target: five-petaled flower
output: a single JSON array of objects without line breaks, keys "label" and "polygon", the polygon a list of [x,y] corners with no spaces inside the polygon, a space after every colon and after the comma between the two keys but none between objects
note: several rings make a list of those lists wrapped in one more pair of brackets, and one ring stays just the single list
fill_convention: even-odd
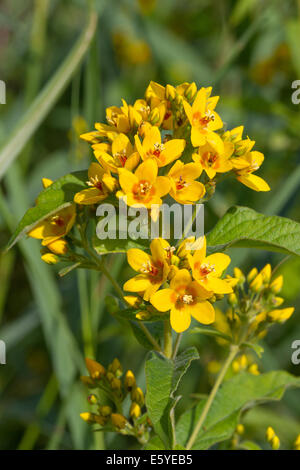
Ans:
[{"label": "five-petaled flower", "polygon": [[205,193],[205,189],[204,185],[200,182],[195,180],[201,175],[202,171],[201,166],[195,163],[191,163],[185,164],[179,160],[177,160],[170,170],[168,176],[171,182],[171,187],[170,194],[173,198],[173,199],[182,204],[189,204],[193,203],[197,201],[203,197]]},{"label": "five-petaled flower", "polygon": [[231,261],[228,255],[221,253],[215,253],[206,257],[206,238],[202,237],[201,239],[198,239],[199,249],[196,250],[193,255],[189,254],[187,256],[190,267],[192,269],[193,277],[203,288],[216,294],[227,294],[233,292],[229,282],[220,278],[223,272],[227,268]]},{"label": "five-petaled flower", "polygon": [[91,163],[88,172],[88,178],[87,184],[89,187],[75,194],[74,198],[74,202],[78,204],[88,205],[95,204],[107,198],[109,192],[114,190],[117,184],[117,180],[111,176],[110,172],[97,163]]},{"label": "five-petaled flower", "polygon": [[158,291],[150,297],[150,302],[158,311],[163,312],[170,310],[170,320],[172,328],[178,333],[185,331],[189,328],[191,321],[191,317],[204,324],[210,324],[214,322],[215,316],[214,306],[207,300],[213,295],[202,287],[197,281],[193,280],[188,270],[182,269],[177,272],[170,282],[170,287]]}]

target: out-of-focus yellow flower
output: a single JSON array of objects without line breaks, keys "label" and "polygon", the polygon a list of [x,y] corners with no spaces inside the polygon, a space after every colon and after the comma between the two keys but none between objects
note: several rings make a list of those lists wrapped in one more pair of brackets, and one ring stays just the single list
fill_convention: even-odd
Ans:
[{"label": "out-of-focus yellow flower", "polygon": [[245,428],[243,424],[238,424],[236,428],[236,433],[240,435],[243,435],[245,431]]},{"label": "out-of-focus yellow flower", "polygon": [[182,204],[189,204],[193,203],[197,201],[203,197],[205,193],[205,187],[201,182],[195,181],[201,174],[202,170],[201,166],[195,163],[191,163],[185,164],[179,160],[177,160],[170,170],[168,176],[171,182],[171,187],[170,194],[173,198],[173,199]]},{"label": "out-of-focus yellow flower", "polygon": [[272,310],[272,311],[268,313],[268,319],[269,319],[273,322],[277,322],[282,323],[289,319],[294,312],[294,307],[289,307],[291,308],[278,309]]},{"label": "out-of-focus yellow flower", "polygon": [[131,400],[138,403],[141,406],[143,406],[145,401],[143,392],[140,387],[134,387],[131,391]]},{"label": "out-of-focus yellow flower", "polygon": [[134,375],[132,371],[130,370],[129,369],[126,373],[124,381],[124,386],[126,389],[130,391],[132,388],[136,386],[136,380]]},{"label": "out-of-focus yellow flower", "polygon": [[131,267],[140,274],[129,280],[125,283],[123,287],[125,291],[134,292],[143,292],[143,296],[144,300],[149,300],[152,294],[154,294],[167,279],[170,268],[166,260],[164,250],[159,239],[154,239],[150,245],[151,255],[150,255],[139,249],[129,249],[127,253],[127,260]]},{"label": "out-of-focus yellow flower", "polygon": [[152,126],[150,130],[146,132],[145,138],[142,143],[137,135],[135,137],[135,141],[136,147],[142,159],[145,160],[150,158],[156,160],[158,167],[162,167],[167,165],[180,157],[185,147],[186,143],[185,139],[172,139],[164,143],[161,142],[161,135],[159,130],[156,126]]},{"label": "out-of-focus yellow flower", "polygon": [[216,138],[213,131],[223,128],[223,123],[219,115],[215,112],[215,108],[218,101],[219,97],[210,97],[212,88],[201,88],[197,93],[192,106],[187,102],[183,101],[184,110],[192,127],[191,132],[191,137],[192,145],[196,147],[204,145],[207,141],[214,142]]},{"label": "out-of-focus yellow flower", "polygon": [[300,450],[300,434],[299,434],[296,439],[294,443],[294,449],[296,450]]},{"label": "out-of-focus yellow flower", "polygon": [[170,320],[172,328],[178,333],[182,332],[189,328],[192,317],[201,323],[206,324],[213,323],[215,316],[214,307],[206,300],[211,297],[211,293],[207,291],[196,281],[193,281],[191,276],[188,270],[184,269],[177,272],[170,282],[170,288],[162,289],[151,296],[150,301],[157,310],[163,312],[170,310]]},{"label": "out-of-focus yellow flower", "polygon": [[250,282],[257,276],[258,272],[257,268],[255,267],[254,269],[253,267],[247,276],[247,279],[248,283],[252,283]]},{"label": "out-of-focus yellow flower", "polygon": [[269,426],[266,431],[266,438],[267,440],[270,444],[273,450],[278,450],[280,446],[280,441],[273,428]]},{"label": "out-of-focus yellow flower", "polygon": [[128,206],[143,207],[150,209],[153,204],[161,205],[162,201],[161,197],[165,196],[170,190],[170,182],[168,178],[163,176],[158,176],[158,167],[156,161],[153,159],[148,159],[138,166],[134,174],[133,173],[124,168],[119,170],[119,182],[122,190],[117,192],[117,197],[122,198],[126,197],[126,202]]},{"label": "out-of-focus yellow flower", "polygon": [[230,157],[233,151],[233,145],[229,142],[223,142],[216,134],[213,142],[207,142],[203,145],[199,147],[197,153],[194,153],[192,157],[195,162],[200,164],[202,168],[206,173],[210,179],[213,179],[217,173],[224,173],[229,172],[232,168]]},{"label": "out-of-focus yellow flower", "polygon": [[119,429],[124,429],[127,423],[127,422],[126,418],[122,415],[118,413],[112,413],[111,416],[111,420],[113,425]]},{"label": "out-of-focus yellow flower", "polygon": [[115,191],[117,184],[117,180],[111,176],[110,172],[97,163],[91,163],[88,172],[88,176],[89,180],[87,181],[88,189],[85,189],[75,194],[74,198],[74,202],[78,204],[88,205],[95,204],[107,198],[110,191]]},{"label": "out-of-focus yellow flower", "polygon": [[42,182],[44,189],[45,189],[52,185],[53,182],[54,181],[48,178],[42,178]]},{"label": "out-of-focus yellow flower", "polygon": [[194,279],[204,288],[208,291],[218,294],[228,294],[232,292],[232,288],[227,281],[220,278],[224,270],[227,268],[231,261],[229,256],[222,253],[215,253],[206,257],[206,239],[204,236],[201,240],[202,244],[201,248],[196,250],[193,255],[187,255],[190,267],[191,267]]},{"label": "out-of-focus yellow flower", "polygon": [[252,281],[250,284],[250,289],[254,291],[254,292],[258,292],[262,289],[263,285],[263,277],[261,273],[259,273]]}]

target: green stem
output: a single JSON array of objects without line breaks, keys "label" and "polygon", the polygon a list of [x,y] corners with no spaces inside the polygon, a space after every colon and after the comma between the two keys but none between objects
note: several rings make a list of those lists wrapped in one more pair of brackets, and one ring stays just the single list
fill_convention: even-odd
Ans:
[{"label": "green stem", "polygon": [[171,325],[169,320],[165,320],[164,323],[164,354],[167,358],[171,358],[172,356],[172,332]]},{"label": "green stem", "polygon": [[222,383],[227,371],[239,350],[239,345],[231,345],[230,353],[224,364],[212,389],[208,398],[194,430],[187,444],[186,449],[189,450],[193,447],[195,441],[207,416],[212,404],[217,392],[218,392],[219,388]]},{"label": "green stem", "polygon": [[173,361],[176,358],[180,344],[182,337],[182,333],[178,333],[175,343],[173,352],[172,357]]}]

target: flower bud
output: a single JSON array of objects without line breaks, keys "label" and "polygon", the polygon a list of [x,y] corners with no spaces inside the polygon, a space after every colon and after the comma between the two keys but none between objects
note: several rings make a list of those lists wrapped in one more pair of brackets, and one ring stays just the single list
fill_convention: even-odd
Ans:
[{"label": "flower bud", "polygon": [[92,394],[88,396],[88,402],[91,404],[97,404],[98,400],[96,396],[97,395]]},{"label": "flower bud", "polygon": [[167,84],[165,90],[166,99],[170,101],[174,100],[176,97],[176,90],[174,86]]},{"label": "flower bud", "polygon": [[234,307],[235,306],[238,304],[238,300],[236,294],[234,293],[232,293],[228,295],[228,301],[230,305]]},{"label": "flower bud", "polygon": [[80,416],[85,422],[90,423],[90,424],[95,422],[95,414],[88,412],[83,412],[85,413],[81,413]]},{"label": "flower bud", "polygon": [[255,363],[249,366],[251,367],[248,368],[248,372],[252,374],[253,375],[260,375],[260,373],[258,369],[258,365]]},{"label": "flower bud", "polygon": [[158,108],[154,108],[151,112],[149,116],[149,122],[153,125],[157,124],[160,120],[160,113]]},{"label": "flower bud", "polygon": [[131,392],[131,400],[137,403],[141,406],[145,405],[144,404],[144,396],[143,392],[140,387],[134,387]]},{"label": "flower bud", "polygon": [[282,289],[283,281],[283,277],[284,276],[280,275],[271,282],[270,287],[271,291],[276,294],[277,293]]},{"label": "flower bud", "polygon": [[130,416],[133,418],[137,419],[141,414],[141,409],[139,405],[135,402],[134,401],[131,405],[130,410]]},{"label": "flower bud", "polygon": [[243,284],[245,281],[245,277],[242,271],[237,267],[235,267],[234,270],[234,277],[238,279],[238,284]]},{"label": "flower bud", "polygon": [[68,244],[64,239],[60,238],[61,239],[56,240],[51,243],[47,244],[47,248],[55,254],[60,255],[66,254],[68,250]]},{"label": "flower bud", "polygon": [[136,386],[136,380],[134,375],[132,371],[130,370],[129,369],[126,373],[125,377],[124,384],[125,389],[129,391],[133,389],[132,388]]},{"label": "flower bud", "polygon": [[268,284],[271,278],[271,266],[272,265],[268,264],[261,270],[262,279],[263,277],[263,282],[266,284]]},{"label": "flower bud", "polygon": [[294,307],[289,307],[291,308],[280,309],[276,309],[268,313],[268,319],[273,322],[277,322],[281,323],[289,319],[295,310]]},{"label": "flower bud", "polygon": [[51,179],[47,178],[42,178],[42,184],[44,189],[45,189],[52,185],[53,181]]},{"label": "flower bud", "polygon": [[259,273],[252,281],[250,284],[250,289],[257,293],[262,289],[263,285],[263,277],[261,273]]},{"label": "flower bud", "polygon": [[188,101],[192,101],[195,96],[197,92],[197,87],[195,83],[196,82],[192,82],[188,87],[185,92],[185,95]]},{"label": "flower bud", "polygon": [[112,372],[118,377],[122,375],[122,367],[118,359],[116,358],[115,358],[108,368],[109,371]]},{"label": "flower bud", "polygon": [[247,277],[247,280],[249,284],[256,276],[257,276],[258,272],[257,268],[253,268],[249,273]]},{"label": "flower bud", "polygon": [[106,417],[110,416],[112,413],[112,408],[110,406],[104,405],[99,408],[99,413],[100,411],[101,416]]},{"label": "flower bud", "polygon": [[119,429],[123,429],[126,425],[127,421],[125,417],[122,415],[118,413],[114,413],[112,414],[111,415],[111,420],[113,425]]},{"label": "flower bud", "polygon": [[245,431],[245,428],[243,424],[238,424],[236,428],[236,433],[240,435],[243,435]]},{"label": "flower bud", "polygon": [[106,372],[104,367],[99,363],[91,359],[87,358],[85,360],[88,371],[92,379],[97,379],[97,380],[101,379],[101,377],[105,375]]},{"label": "flower bud", "polygon": [[59,262],[59,257],[52,253],[46,253],[42,255],[41,258],[44,262],[48,264],[53,265]]},{"label": "flower bud", "polygon": [[116,378],[114,378],[111,382],[111,388],[114,390],[118,390],[118,392],[121,388],[121,383],[120,379]]}]

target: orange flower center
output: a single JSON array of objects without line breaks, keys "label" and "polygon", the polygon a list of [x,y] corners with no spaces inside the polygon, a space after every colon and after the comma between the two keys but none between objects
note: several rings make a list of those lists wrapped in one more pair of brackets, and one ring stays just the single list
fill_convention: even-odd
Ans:
[{"label": "orange flower center", "polygon": [[135,199],[139,201],[148,202],[150,201],[152,197],[155,192],[155,190],[153,186],[149,181],[143,180],[133,186],[133,190],[132,191]]},{"label": "orange flower center", "polygon": [[116,159],[118,167],[119,166],[124,167],[126,163],[127,159],[126,151],[124,148],[123,150],[112,155]]},{"label": "orange flower center", "polygon": [[184,180],[182,176],[180,174],[180,176],[176,182],[176,190],[178,191],[183,189],[187,187],[188,185],[188,183]]},{"label": "orange flower center", "polygon": [[195,265],[195,269],[198,270],[200,277],[206,279],[209,274],[213,272],[215,272],[215,265],[211,265],[207,263],[204,263],[200,265],[197,262]]},{"label": "orange flower center", "polygon": [[163,159],[161,154],[165,148],[165,146],[164,145],[159,143],[155,143],[152,149],[150,149],[147,153],[149,157],[153,157],[153,156],[158,159],[165,160]]},{"label": "orange flower center", "polygon": [[181,285],[176,288],[176,289],[173,294],[173,302],[176,303],[176,307],[179,308],[183,308],[187,305],[190,305],[195,303],[197,299],[197,295],[196,293],[190,286],[186,285]]},{"label": "orange flower center", "polygon": [[156,282],[162,279],[163,275],[163,263],[158,261],[155,264],[149,260],[147,262],[143,263],[143,264],[140,269],[141,274],[147,274],[152,282]]},{"label": "orange flower center", "polygon": [[63,227],[65,225],[65,221],[64,220],[61,216],[57,215],[56,215],[51,218],[51,224],[53,224],[58,227]]},{"label": "orange flower center", "polygon": [[95,177],[90,177],[89,181],[87,181],[87,184],[88,186],[97,188],[100,192],[104,193],[104,189],[102,181],[99,179],[98,175],[93,176]]},{"label": "orange flower center", "polygon": [[218,156],[217,154],[214,154],[210,152],[205,152],[203,155],[202,159],[207,166],[217,168],[219,167]]},{"label": "orange flower center", "polygon": [[204,116],[198,111],[194,113],[192,117],[192,125],[195,126],[199,126],[203,128],[206,128],[209,123],[209,122],[214,121],[215,118],[213,113],[211,111],[207,111]]}]

